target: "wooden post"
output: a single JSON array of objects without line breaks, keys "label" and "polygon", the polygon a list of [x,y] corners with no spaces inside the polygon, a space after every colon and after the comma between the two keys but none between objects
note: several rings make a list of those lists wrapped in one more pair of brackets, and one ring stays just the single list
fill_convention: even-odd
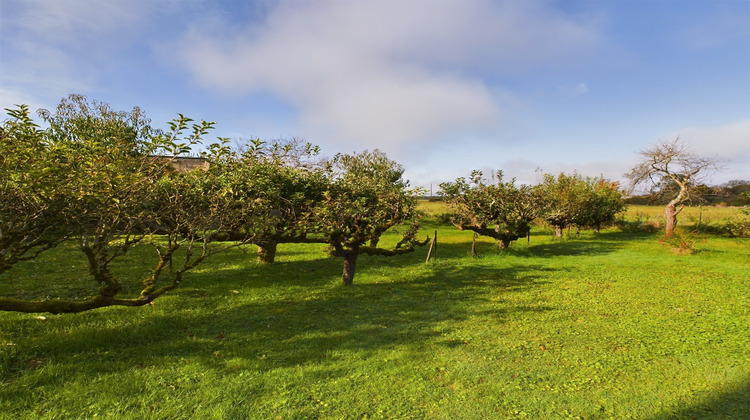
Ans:
[{"label": "wooden post", "polygon": [[433,239],[431,242],[427,257],[424,263],[428,263],[434,251],[434,255],[433,259],[437,259],[437,229],[434,233],[434,235]]},{"label": "wooden post", "polygon": [[471,253],[472,257],[476,257],[475,244],[478,234],[475,232],[474,231],[472,245],[471,249]]}]

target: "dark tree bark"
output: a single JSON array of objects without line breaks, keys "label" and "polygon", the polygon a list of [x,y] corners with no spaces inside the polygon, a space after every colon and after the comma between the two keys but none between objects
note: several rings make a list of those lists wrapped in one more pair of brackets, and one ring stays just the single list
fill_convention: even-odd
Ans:
[{"label": "dark tree bark", "polygon": [[355,274],[356,267],[356,263],[359,253],[358,251],[354,250],[346,250],[343,254],[344,261],[343,268],[342,280],[344,285],[349,286],[353,283],[353,279]]},{"label": "dark tree bark", "polygon": [[54,314],[69,313],[76,313],[109,306],[143,306],[153,301],[153,298],[139,299],[117,299],[116,298],[100,295],[89,299],[80,301],[62,300],[32,301],[28,301],[10,298],[0,298],[0,311],[10,311],[28,313],[43,313],[45,312]]},{"label": "dark tree bark", "polygon": [[265,264],[270,264],[274,263],[277,249],[278,242],[271,240],[267,241],[260,241],[255,244],[258,246],[257,254],[258,262]]}]

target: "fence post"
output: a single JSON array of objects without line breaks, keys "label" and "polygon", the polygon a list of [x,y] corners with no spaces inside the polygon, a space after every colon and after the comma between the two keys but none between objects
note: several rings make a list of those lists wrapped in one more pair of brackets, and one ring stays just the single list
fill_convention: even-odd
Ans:
[{"label": "fence post", "polygon": [[471,253],[472,257],[476,257],[475,244],[478,234],[475,232],[474,231],[472,245],[471,249]]},{"label": "fence post", "polygon": [[[432,256],[433,259],[437,259],[437,230],[435,230],[433,239],[431,242],[430,247],[428,251],[427,257],[425,261],[425,264],[427,264]],[[433,253],[434,251],[434,255],[433,257]]]}]

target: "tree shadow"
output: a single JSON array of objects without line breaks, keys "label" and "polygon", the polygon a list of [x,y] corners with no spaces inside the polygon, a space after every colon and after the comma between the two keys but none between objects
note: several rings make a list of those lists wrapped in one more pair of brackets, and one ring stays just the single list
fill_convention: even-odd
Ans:
[{"label": "tree shadow", "polygon": [[554,242],[532,245],[524,249],[519,255],[537,258],[550,258],[562,256],[579,256],[602,255],[612,253],[623,247],[623,243],[618,241],[601,239],[579,239],[562,240]]},{"label": "tree shadow", "polygon": [[[457,324],[471,317],[484,316],[498,323],[523,313],[555,310],[550,307],[520,305],[503,298],[503,294],[518,293],[545,283],[539,279],[540,265],[523,265],[511,267],[438,265],[428,266],[416,261],[403,261],[392,276],[380,275],[383,266],[375,266],[373,257],[363,258],[360,275],[363,281],[350,287],[340,286],[340,259],[306,260],[307,273],[300,270],[300,262],[283,261],[272,267],[252,267],[259,272],[245,278],[242,269],[223,268],[223,278],[212,271],[193,273],[188,286],[176,289],[170,304],[156,303],[154,308],[111,308],[89,313],[51,317],[48,324],[59,322],[73,326],[75,334],[61,335],[59,328],[33,328],[34,319],[25,319],[19,330],[36,329],[36,336],[27,340],[30,349],[4,360],[3,383],[27,374],[35,374],[37,382],[46,386],[60,386],[72,380],[84,381],[94,371],[100,374],[116,374],[126,370],[149,369],[167,359],[183,358],[224,375],[232,375],[244,370],[268,371],[282,367],[317,365],[316,373],[328,379],[347,375],[348,371],[335,359],[353,355],[364,360],[382,350],[406,348],[417,353],[428,347],[461,345],[452,337]],[[54,374],[26,368],[31,358],[55,365]],[[6,386],[2,398],[9,400],[25,398],[23,390],[10,391]],[[488,290],[493,294],[494,309],[477,310],[476,306],[486,303]],[[279,292],[252,298],[263,287]],[[131,311],[141,311],[140,316],[131,317]],[[397,271],[414,270],[404,275]],[[122,317],[125,321],[107,322]],[[262,398],[262,391],[258,391],[256,398]]]},{"label": "tree shadow", "polygon": [[750,418],[750,377],[738,386],[731,390],[721,393],[709,396],[699,403],[688,407],[669,410],[649,418],[653,420],[666,419],[675,419],[728,420],[744,420]]}]

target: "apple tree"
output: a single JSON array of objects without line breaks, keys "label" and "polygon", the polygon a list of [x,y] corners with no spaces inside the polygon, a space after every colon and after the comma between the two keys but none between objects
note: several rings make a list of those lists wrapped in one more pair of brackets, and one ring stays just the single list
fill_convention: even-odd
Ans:
[{"label": "apple tree", "polygon": [[526,185],[515,186],[515,178],[504,182],[502,171],[498,171],[491,179],[484,178],[481,171],[476,170],[471,173],[469,181],[462,177],[453,182],[440,184],[442,194],[445,198],[448,205],[456,215],[452,223],[461,230],[469,230],[481,235],[490,237],[497,240],[499,248],[507,248],[511,242],[529,234],[532,221],[539,215],[540,207],[540,197],[536,189]]},{"label": "apple tree", "polygon": [[251,209],[236,220],[232,230],[214,233],[213,239],[225,240],[242,239],[247,236],[258,248],[258,262],[273,264],[278,244],[287,243],[327,243],[321,234],[315,234],[314,207],[322,201],[326,183],[323,165],[315,159],[319,151],[318,147],[308,143],[302,143],[296,140],[267,143],[256,139],[241,147],[239,151],[235,151],[226,163],[226,171],[236,175],[240,183],[234,194],[244,195],[255,201]]},{"label": "apple tree", "polygon": [[[214,123],[202,121],[189,127],[191,120],[181,115],[164,131],[152,129],[149,122],[138,107],[129,112],[111,110],[109,105],[72,94],[52,112],[41,110],[41,115],[48,128],[41,134],[40,155],[52,157],[40,171],[54,175],[54,184],[47,185],[41,190],[29,187],[22,176],[4,165],[2,170],[13,175],[6,180],[22,202],[44,201],[55,196],[54,204],[39,215],[36,225],[49,226],[48,232],[76,244],[85,257],[87,273],[97,286],[96,294],[80,299],[27,300],[11,297],[0,297],[0,310],[27,312],[79,312],[106,306],[139,306],[147,304],[180,284],[184,274],[210,256],[238,244],[216,246],[208,243],[209,233],[226,225],[253,204],[251,199],[240,205],[232,199],[231,192],[238,181],[232,174],[222,171],[219,163],[226,159],[227,147],[218,143],[210,147],[207,159],[216,166],[213,170],[176,173],[171,169],[170,158],[155,155],[175,156],[186,153],[208,133]],[[156,255],[150,274],[141,279],[121,278],[113,272],[112,265],[135,247],[148,244],[152,245]],[[122,297],[123,283],[141,283],[138,296]],[[13,239],[10,244],[2,243],[4,257],[10,250],[19,248],[19,239]],[[22,149],[8,159],[12,162],[24,158]],[[11,203],[5,201],[0,212],[5,218]],[[28,223],[30,235],[41,230],[32,223]],[[3,276],[13,276],[12,270],[6,270]],[[68,279],[58,278],[61,284]]]},{"label": "apple tree", "polygon": [[59,214],[59,209],[66,197],[65,190],[64,176],[56,156],[49,147],[47,135],[33,120],[26,105],[20,105],[15,109],[6,109],[9,117],[0,126],[0,195],[2,199],[0,205],[0,275],[18,262],[33,259],[42,252],[55,246],[65,239],[64,221]]},{"label": "apple tree", "polygon": [[[419,214],[415,192],[408,190],[408,181],[403,179],[404,167],[389,159],[383,152],[377,150],[370,152],[366,151],[355,154],[338,154],[331,160],[327,171],[328,183],[323,200],[316,208],[316,217],[321,232],[330,246],[331,254],[344,260],[342,279],[345,285],[351,285],[354,279],[357,260],[360,254],[390,256],[405,254],[415,250],[415,246],[427,244],[417,240]],[[390,229],[396,229],[402,238],[393,246],[388,248],[379,247],[381,236]]]}]

